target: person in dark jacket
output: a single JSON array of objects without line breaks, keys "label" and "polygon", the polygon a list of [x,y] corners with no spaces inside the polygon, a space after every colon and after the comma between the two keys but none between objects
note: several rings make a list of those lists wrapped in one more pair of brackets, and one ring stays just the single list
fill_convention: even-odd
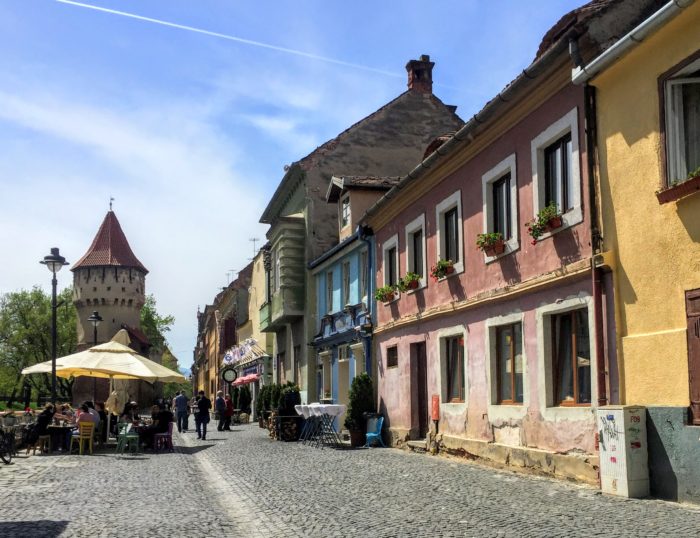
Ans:
[{"label": "person in dark jacket", "polygon": [[150,447],[153,443],[154,435],[158,433],[167,433],[169,429],[169,424],[174,421],[172,412],[167,409],[164,404],[160,406],[157,406],[158,410],[155,416],[153,424],[142,429],[139,434],[140,442],[147,447]]},{"label": "person in dark jacket", "polygon": [[210,420],[210,411],[212,407],[211,401],[205,395],[204,391],[200,391],[196,406],[195,420],[197,435],[198,439],[206,440],[206,433],[207,425]]}]

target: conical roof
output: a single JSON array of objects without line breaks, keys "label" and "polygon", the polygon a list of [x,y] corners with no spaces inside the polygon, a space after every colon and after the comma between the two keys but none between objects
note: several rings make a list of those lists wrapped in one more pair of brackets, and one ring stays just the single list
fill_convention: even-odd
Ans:
[{"label": "conical roof", "polygon": [[135,268],[147,273],[149,272],[136,257],[131,249],[117,218],[111,209],[107,214],[90,247],[80,260],[73,265],[72,272],[81,267],[113,266]]}]

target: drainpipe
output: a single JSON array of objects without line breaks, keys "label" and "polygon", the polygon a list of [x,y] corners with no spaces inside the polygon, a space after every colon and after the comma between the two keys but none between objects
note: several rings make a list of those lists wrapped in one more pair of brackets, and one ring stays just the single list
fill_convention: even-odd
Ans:
[{"label": "drainpipe", "polygon": [[[360,225],[358,228],[358,238],[367,245],[367,305],[370,323],[374,326],[375,320],[374,286],[375,282],[373,269],[374,263],[373,241],[371,239],[374,234],[372,229],[368,226]],[[371,344],[372,334],[371,332],[360,331],[360,335],[363,340],[365,353],[365,371],[371,375],[372,353],[372,348]]]},{"label": "drainpipe", "polygon": [[[596,367],[597,374],[596,378],[598,398],[597,403],[599,407],[608,404],[607,386],[606,379],[607,375],[604,342],[604,325],[602,299],[603,292],[602,285],[602,269],[596,266],[596,255],[602,251],[602,236],[599,223],[600,207],[600,201],[597,195],[596,185],[597,169],[596,165],[597,145],[596,98],[595,88],[587,84],[584,88],[585,126],[587,165],[587,177],[589,189],[589,214],[591,230],[591,243],[592,255],[591,259],[593,303],[594,312]],[[578,48],[574,46],[570,49],[572,53],[572,60],[577,61],[575,54]]]}]

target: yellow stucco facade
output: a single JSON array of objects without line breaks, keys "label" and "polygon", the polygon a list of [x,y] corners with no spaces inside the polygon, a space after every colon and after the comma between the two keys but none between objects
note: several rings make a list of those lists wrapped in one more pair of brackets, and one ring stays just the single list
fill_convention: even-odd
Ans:
[{"label": "yellow stucco facade", "polygon": [[245,327],[241,327],[239,334],[241,341],[251,337],[257,341],[259,347],[265,350],[268,355],[272,356],[273,346],[273,333],[261,332],[260,327],[260,309],[266,301],[266,285],[265,281],[266,277],[263,260],[263,252],[261,249],[256,255],[253,261],[253,265],[251,277],[251,283],[249,291],[248,312],[249,321]]},{"label": "yellow stucco facade", "polygon": [[615,270],[618,346],[622,403],[648,405],[689,406],[688,354],[686,328],[685,291],[700,288],[700,192],[662,205],[655,193],[666,186],[665,149],[662,132],[660,76],[700,50],[700,2],[695,2],[589,82],[596,87],[599,155],[599,191],[604,249],[612,252],[615,259]]}]

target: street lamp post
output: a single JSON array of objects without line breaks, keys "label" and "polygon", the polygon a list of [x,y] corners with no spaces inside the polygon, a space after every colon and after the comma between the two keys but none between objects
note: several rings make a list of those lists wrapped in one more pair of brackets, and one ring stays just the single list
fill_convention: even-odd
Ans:
[{"label": "street lamp post", "polygon": [[52,301],[51,305],[52,311],[52,325],[51,329],[52,345],[52,370],[51,393],[52,403],[56,404],[56,369],[57,347],[57,284],[56,273],[64,266],[69,264],[64,259],[59,253],[59,248],[53,247],[49,255],[45,256],[40,263],[46,265],[49,270],[52,274]]},{"label": "street lamp post", "polygon": [[[97,328],[100,323],[103,319],[99,314],[98,311],[93,311],[92,315],[86,319],[93,325],[93,346],[97,346]],[[96,376],[93,379],[93,403],[96,402]]]}]

